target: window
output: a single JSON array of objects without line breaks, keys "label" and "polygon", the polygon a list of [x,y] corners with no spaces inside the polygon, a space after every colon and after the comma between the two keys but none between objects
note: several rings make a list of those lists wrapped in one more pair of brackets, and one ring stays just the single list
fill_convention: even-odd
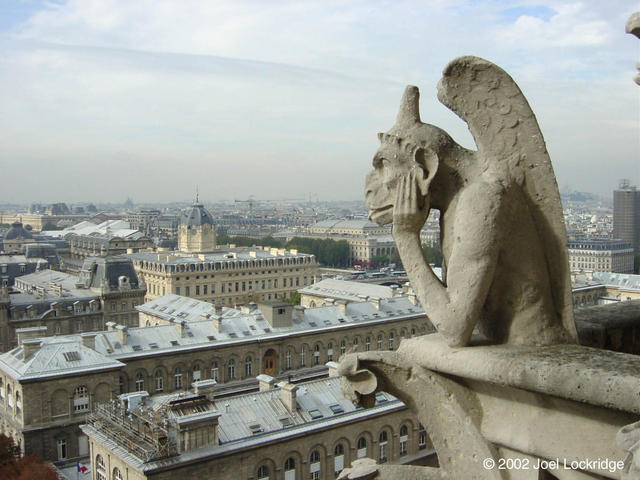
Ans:
[{"label": "window", "polygon": [[68,456],[67,447],[67,443],[66,439],[58,439],[57,442],[57,450],[58,460],[63,460],[67,458]]},{"label": "window", "polygon": [[329,362],[333,361],[333,346],[331,342],[330,341],[327,345],[327,361]]},{"label": "window", "polygon": [[386,431],[382,431],[379,436],[379,463],[386,463],[388,460],[387,456],[388,452],[388,436]]},{"label": "window", "polygon": [[357,442],[357,458],[363,458],[367,456],[367,442],[365,438],[364,437],[360,437]]},{"label": "window", "polygon": [[302,346],[301,349],[301,356],[300,365],[301,367],[305,367],[306,365],[306,351],[304,346]]},{"label": "window", "polygon": [[292,368],[291,363],[291,356],[292,358],[291,351],[289,350],[287,350],[285,357],[285,361],[286,369],[288,370]]},{"label": "window", "polygon": [[389,333],[388,342],[388,346],[389,350],[393,350],[394,348],[394,333],[392,332]]},{"label": "window", "polygon": [[181,295],[181,288],[178,286],[176,286],[175,289],[175,294],[177,295]]},{"label": "window", "polygon": [[211,370],[211,379],[216,381],[216,383],[219,379],[219,366],[218,361],[213,360]]},{"label": "window", "polygon": [[252,360],[251,356],[247,356],[245,359],[245,377],[251,377],[252,375]]},{"label": "window", "polygon": [[426,448],[426,431],[422,425],[420,423],[419,427],[418,438],[418,446],[420,450],[422,450]]},{"label": "window", "polygon": [[138,393],[139,392],[144,390],[144,375],[140,372],[136,374],[135,383],[135,389]]},{"label": "window", "polygon": [[346,342],[345,340],[341,340],[340,347],[340,352],[341,356],[346,354]]},{"label": "window", "polygon": [[156,392],[162,392],[164,388],[164,378],[163,374],[161,370],[157,370],[155,373],[155,388]]},{"label": "window", "polygon": [[320,355],[320,347],[317,343],[314,347],[313,361],[313,365],[319,365]]},{"label": "window", "polygon": [[183,387],[183,378],[182,371],[180,367],[176,367],[174,370],[174,387],[176,390],[184,388]]},{"label": "window", "polygon": [[336,476],[343,470],[344,466],[344,446],[340,443],[335,446],[334,452],[334,472]]},{"label": "window", "polygon": [[284,480],[295,480],[296,478],[295,462],[294,458],[290,457],[285,461],[284,468]]},{"label": "window", "polygon": [[98,454],[96,457],[96,480],[107,480],[106,477],[106,473],[104,461],[102,455]]},{"label": "window", "polygon": [[369,336],[367,336],[365,340],[365,351],[370,351],[371,345],[371,340]]},{"label": "window", "polygon": [[260,466],[257,471],[257,480],[269,480],[269,470],[267,466]]},{"label": "window", "polygon": [[201,380],[201,372],[200,365],[197,363],[193,365],[192,370],[192,379],[194,382],[197,381]]},{"label": "window", "polygon": [[112,476],[112,480],[123,480],[123,477],[121,472],[119,468],[117,467],[116,466],[113,470]]},{"label": "window", "polygon": [[378,350],[382,350],[383,346],[383,335],[381,334],[380,333],[377,337],[377,348]]},{"label": "window", "polygon": [[406,456],[408,453],[408,427],[403,425],[400,430],[400,450],[399,455],[402,456]]},{"label": "window", "polygon": [[318,451],[314,449],[310,456],[310,480],[319,480],[320,476],[320,455]]},{"label": "window", "polygon": [[80,386],[75,389],[74,393],[73,404],[74,413],[80,413],[88,411],[89,407],[89,400],[88,391],[86,386]]},{"label": "window", "polygon": [[355,337],[353,341],[354,350],[358,350],[359,342],[359,341],[358,337]]},{"label": "window", "polygon": [[228,380],[233,380],[235,377],[235,361],[234,359],[230,359],[227,366],[228,368]]},{"label": "window", "polygon": [[119,390],[120,394],[126,393],[125,386],[125,382],[123,377],[121,376],[119,376],[118,385],[119,383]]}]

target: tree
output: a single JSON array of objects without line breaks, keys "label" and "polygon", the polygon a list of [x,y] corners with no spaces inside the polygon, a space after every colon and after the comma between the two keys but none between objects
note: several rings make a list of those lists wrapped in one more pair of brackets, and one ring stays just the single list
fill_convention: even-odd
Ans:
[{"label": "tree", "polygon": [[19,447],[14,443],[13,439],[0,433],[0,478],[8,480],[60,480],[58,474],[54,467],[46,463],[41,459],[34,455],[21,456]]},{"label": "tree", "polygon": [[372,257],[372,261],[376,263],[380,266],[385,266],[389,264],[389,257],[385,255],[376,255]]},{"label": "tree", "polygon": [[285,299],[285,303],[286,302],[293,305],[300,305],[301,298],[301,294],[297,291],[290,294],[289,298]]},{"label": "tree", "polygon": [[300,252],[314,254],[317,260],[320,264],[331,266],[349,266],[349,246],[346,240],[319,239],[315,238],[299,237],[294,237],[286,244],[286,248],[291,249],[296,249]]},{"label": "tree", "polygon": [[443,256],[440,247],[436,246],[430,246],[426,245],[422,247],[429,264],[433,264],[437,267],[441,267],[442,265]]}]

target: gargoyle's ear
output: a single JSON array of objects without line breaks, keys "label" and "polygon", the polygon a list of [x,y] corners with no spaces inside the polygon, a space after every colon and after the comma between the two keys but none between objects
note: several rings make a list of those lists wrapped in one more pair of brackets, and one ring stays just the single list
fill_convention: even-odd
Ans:
[{"label": "gargoyle's ear", "polygon": [[426,196],[428,193],[430,184],[438,170],[439,163],[439,159],[436,152],[422,148],[418,148],[414,154],[414,161],[424,170],[424,175],[420,182],[420,187],[422,195]]}]

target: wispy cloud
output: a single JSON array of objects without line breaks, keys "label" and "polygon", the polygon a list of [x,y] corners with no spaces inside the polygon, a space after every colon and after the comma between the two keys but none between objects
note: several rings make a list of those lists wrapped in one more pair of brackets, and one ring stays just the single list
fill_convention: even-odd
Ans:
[{"label": "wispy cloud", "polygon": [[[168,200],[189,198],[194,182],[210,181],[203,195],[211,199],[253,194],[257,196],[305,196],[308,191],[326,198],[360,198],[363,179],[376,146],[375,132],[391,127],[404,84],[411,83],[421,87],[423,120],[443,127],[466,146],[474,146],[465,125],[435,99],[435,86],[445,64],[457,55],[473,54],[490,59],[509,70],[529,98],[544,130],[561,184],[602,192],[609,191],[620,177],[631,177],[638,183],[638,91],[632,80],[638,44],[622,31],[630,6],[625,2],[505,1],[340,1],[336,0],[280,1],[62,0],[55,2],[28,3],[28,12],[5,11],[5,32],[0,37],[0,166],[8,185],[6,199],[29,200],[38,192],[40,200],[74,198],[120,199],[130,194],[139,199]],[[71,171],[90,174],[100,170],[100,187],[80,181]],[[607,152],[608,171],[601,172],[602,153]]]}]

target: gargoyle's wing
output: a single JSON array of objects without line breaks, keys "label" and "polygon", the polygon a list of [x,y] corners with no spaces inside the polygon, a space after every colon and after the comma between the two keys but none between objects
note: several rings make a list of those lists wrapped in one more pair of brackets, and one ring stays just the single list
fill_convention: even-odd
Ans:
[{"label": "gargoyle's wing", "polygon": [[567,240],[560,197],[554,173],[544,140],[536,119],[526,99],[512,78],[499,67],[483,59],[471,56],[464,56],[453,60],[445,68],[438,87],[438,99],[466,122],[479,149],[479,157],[487,162],[486,168],[495,174],[506,186],[517,182],[530,201],[529,208],[544,248],[556,311],[567,331],[577,340],[577,334],[573,316],[573,306],[567,248]]}]

